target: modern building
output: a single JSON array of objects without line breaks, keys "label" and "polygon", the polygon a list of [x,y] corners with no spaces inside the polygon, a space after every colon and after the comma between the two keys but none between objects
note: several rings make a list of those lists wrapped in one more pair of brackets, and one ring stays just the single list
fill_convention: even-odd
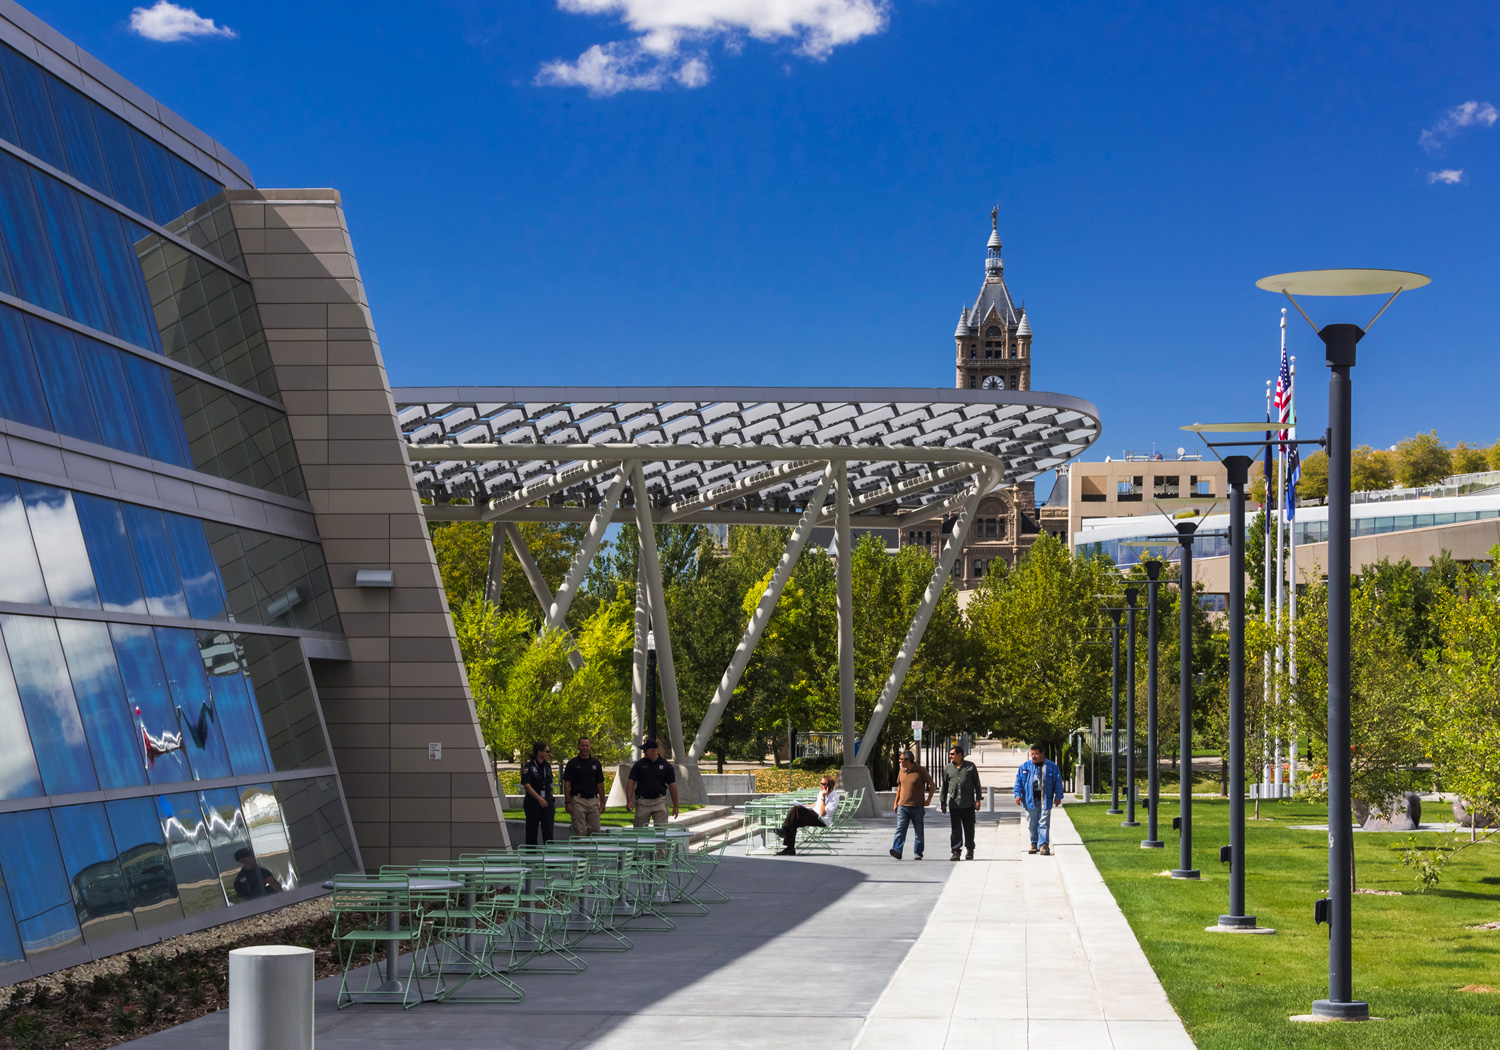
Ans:
[{"label": "modern building", "polygon": [[[0,984],[316,895],[330,873],[505,843],[493,774],[486,760],[338,195],[331,190],[261,191],[235,156],[9,0],[0,0]],[[235,878],[245,868],[270,871],[272,880]]]},{"label": "modern building", "polygon": [[[1127,450],[1119,460],[1111,457],[1102,462],[1073,462],[1067,469],[1066,484],[1060,474],[1058,488],[1066,492],[1067,534],[1071,547],[1079,533],[1101,520],[1160,514],[1153,501],[1167,499],[1202,499],[1203,510],[1227,500],[1227,470],[1217,459],[1205,461],[1200,454],[1178,451],[1170,456],[1153,450],[1148,452]],[[1172,513],[1194,508],[1190,505],[1178,504]]]},{"label": "modern building", "polygon": [[[991,212],[992,230],[986,246],[985,273],[975,304],[963,306],[955,333],[955,386],[959,389],[1026,391],[1032,390],[1032,329],[1024,306],[1017,307],[1005,281],[997,208]],[[1034,477],[997,488],[985,496],[953,571],[954,584],[962,591],[976,588],[998,560],[1012,566],[1043,531],[1065,542],[1069,534],[1066,508],[1061,504],[1062,488],[1055,489],[1058,497],[1039,507],[1036,502]],[[954,521],[951,517],[903,530],[898,538],[899,546],[921,546],[936,556]]]},{"label": "modern building", "polygon": [[[1458,495],[1392,500],[1380,498],[1385,493],[1356,493],[1351,509],[1351,565],[1355,573],[1382,560],[1398,561],[1404,558],[1423,568],[1443,552],[1461,562],[1488,562],[1500,539],[1500,479],[1495,487]],[[1165,521],[1139,517],[1121,517],[1092,521],[1073,537],[1078,554],[1104,553],[1121,566],[1135,565],[1142,557],[1158,553],[1176,560],[1175,539],[1167,539],[1160,551],[1129,546],[1130,541],[1165,539],[1170,535]],[[1194,543],[1193,574],[1209,594],[1227,594],[1229,581],[1229,514],[1217,513],[1203,518]],[[1299,506],[1291,530],[1295,534],[1298,581],[1304,585],[1323,578],[1327,568],[1327,506]]]}]

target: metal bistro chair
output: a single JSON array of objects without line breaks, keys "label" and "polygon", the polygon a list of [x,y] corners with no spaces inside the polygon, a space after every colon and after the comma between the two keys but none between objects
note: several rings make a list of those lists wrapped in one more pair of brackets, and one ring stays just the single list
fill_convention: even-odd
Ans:
[{"label": "metal bistro chair", "polygon": [[[339,1010],[356,1002],[397,1002],[407,1009],[423,1000],[418,961],[427,930],[423,908],[427,897],[413,895],[410,879],[404,875],[385,874],[377,875],[337,875],[333,880],[332,912],[334,916],[333,938],[343,974],[335,1002]],[[401,945],[407,945],[412,955],[412,965],[402,981],[399,960]],[[362,987],[351,987],[351,970],[362,965],[367,966]],[[375,958],[383,945],[387,956],[384,979]],[[369,948],[369,964],[360,963],[361,948]],[[415,987],[415,1001],[410,995]]]},{"label": "metal bistro chair", "polygon": [[587,862],[582,874],[584,887],[577,900],[575,917],[570,926],[581,934],[572,945],[577,952],[622,952],[634,947],[633,941],[617,928],[620,917],[616,905],[623,897],[633,847],[622,842],[578,842],[552,843],[548,852],[585,858]]},{"label": "metal bistro chair", "polygon": [[[424,862],[411,870],[423,874],[442,874],[462,883],[462,899],[427,911],[426,915],[432,925],[425,952],[429,961],[424,973],[436,972],[435,998],[441,1002],[519,1003],[525,998],[524,989],[504,974],[515,961],[508,954],[504,966],[494,963],[504,946],[514,941],[514,927],[519,921],[524,869],[518,865],[505,865],[490,859],[461,861]],[[499,990],[459,996],[459,991],[476,978],[498,983]]]}]

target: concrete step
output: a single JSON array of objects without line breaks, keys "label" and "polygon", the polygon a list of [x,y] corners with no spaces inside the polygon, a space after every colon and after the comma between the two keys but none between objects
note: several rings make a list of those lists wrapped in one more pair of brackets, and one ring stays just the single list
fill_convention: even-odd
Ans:
[{"label": "concrete step", "polygon": [[693,825],[691,842],[694,847],[700,846],[706,841],[711,840],[716,843],[728,836],[730,842],[742,840],[744,836],[743,819],[737,815],[730,815]]},{"label": "concrete step", "polygon": [[681,812],[679,816],[669,821],[669,827],[688,828],[724,817],[732,812],[731,807],[719,805],[709,805],[697,810]]}]

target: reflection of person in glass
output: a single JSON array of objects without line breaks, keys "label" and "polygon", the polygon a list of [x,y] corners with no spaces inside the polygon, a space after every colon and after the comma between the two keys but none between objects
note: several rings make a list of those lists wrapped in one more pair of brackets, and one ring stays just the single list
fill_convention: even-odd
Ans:
[{"label": "reflection of person in glass", "polygon": [[244,901],[260,898],[272,893],[281,892],[283,888],[274,874],[269,870],[259,865],[252,850],[248,848],[241,848],[234,854],[242,869],[237,873],[234,883],[235,894],[239,900]]}]

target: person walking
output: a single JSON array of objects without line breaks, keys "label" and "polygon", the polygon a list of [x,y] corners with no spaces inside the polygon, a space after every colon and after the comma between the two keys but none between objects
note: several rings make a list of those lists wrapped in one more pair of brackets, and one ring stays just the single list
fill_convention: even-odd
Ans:
[{"label": "person walking", "polygon": [[950,842],[951,852],[950,861],[959,861],[961,847],[967,847],[966,859],[973,860],[975,847],[975,820],[981,789],[977,768],[973,762],[966,760],[963,749],[956,745],[949,751],[949,763],[944,767],[940,809],[950,814],[951,832]]},{"label": "person walking", "polygon": [[550,746],[539,741],[534,742],[529,760],[523,765],[521,780],[525,821],[525,844],[532,846],[546,844],[552,840],[554,828],[554,773],[550,760]]},{"label": "person walking", "polygon": [[897,860],[902,859],[908,826],[912,826],[915,832],[914,859],[919,860],[923,858],[925,844],[924,833],[925,806],[929,804],[937,786],[925,769],[917,765],[913,752],[903,751],[900,759],[901,769],[897,777],[894,810],[897,822],[897,829],[890,855]]},{"label": "person walking", "polygon": [[578,754],[565,765],[562,778],[565,808],[571,819],[570,838],[577,838],[599,833],[601,829],[601,817],[603,801],[602,790],[605,778],[602,763],[592,755],[590,738],[581,736],[577,742]]},{"label": "person walking", "polygon": [[650,822],[665,826],[668,821],[667,795],[671,800],[671,818],[678,816],[678,791],[673,764],[661,758],[656,739],[647,737],[642,743],[643,757],[632,766],[625,788],[626,808],[634,810],[633,826],[641,827]]},{"label": "person walking", "polygon": [[1046,758],[1044,745],[1039,743],[1032,746],[1029,761],[1021,765],[1017,773],[1013,792],[1016,804],[1026,807],[1030,836],[1030,854],[1051,855],[1050,838],[1051,808],[1060,804],[1064,788],[1061,774],[1056,764]]}]

